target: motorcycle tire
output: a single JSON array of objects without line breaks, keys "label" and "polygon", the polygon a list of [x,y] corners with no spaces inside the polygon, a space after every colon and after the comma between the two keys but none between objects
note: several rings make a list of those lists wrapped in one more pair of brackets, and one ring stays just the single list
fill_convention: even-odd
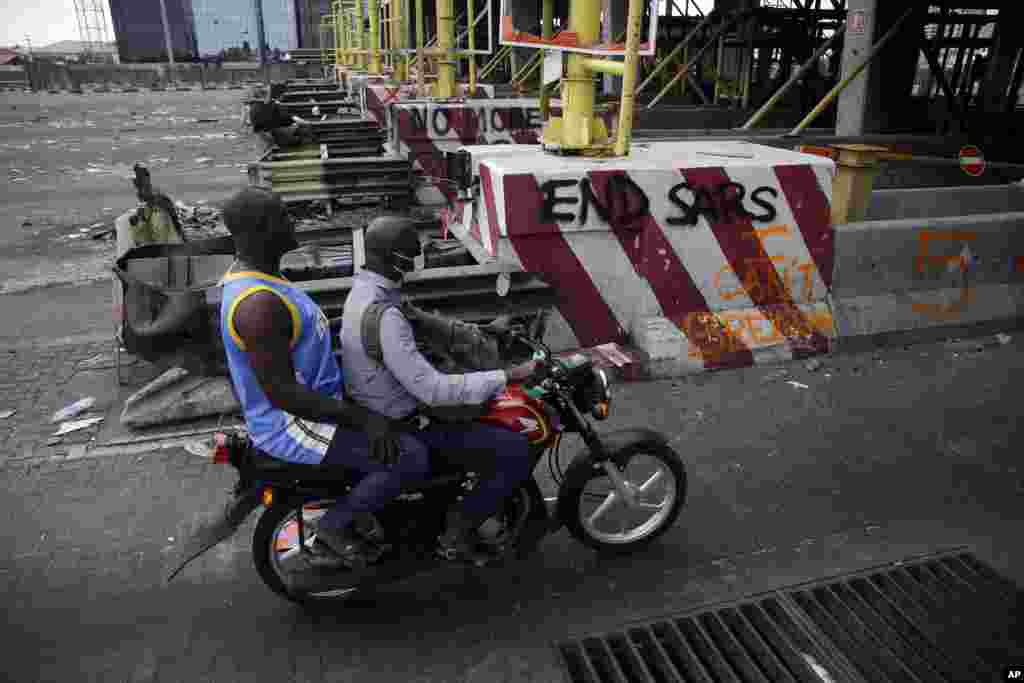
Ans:
[{"label": "motorcycle tire", "polygon": [[[290,592],[273,566],[271,551],[273,541],[282,521],[295,511],[295,505],[275,504],[265,510],[259,519],[253,535],[252,550],[253,561],[258,574],[263,581],[271,590],[289,601],[303,605],[310,605],[327,601],[337,602],[339,598],[332,598],[309,596],[299,596]],[[309,500],[306,504],[316,502],[315,500]],[[354,591],[346,596],[354,595]]]},{"label": "motorcycle tire", "polygon": [[571,464],[559,492],[558,505],[559,517],[573,536],[582,543],[603,553],[617,555],[630,554],[650,544],[671,528],[677,519],[686,500],[687,486],[686,470],[680,457],[669,445],[658,442],[639,442],[629,446],[616,457],[616,461],[623,464],[619,469],[624,472],[626,463],[639,455],[651,457],[667,468],[675,478],[675,490],[670,509],[656,527],[634,540],[611,541],[594,536],[582,520],[580,505],[586,493],[585,489],[588,483],[597,479],[607,479],[608,475],[602,467],[596,467],[590,459],[580,459]]}]

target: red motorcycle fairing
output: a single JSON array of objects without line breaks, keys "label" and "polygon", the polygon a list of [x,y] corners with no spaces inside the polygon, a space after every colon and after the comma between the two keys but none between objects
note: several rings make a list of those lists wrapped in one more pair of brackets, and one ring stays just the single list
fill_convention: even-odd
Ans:
[{"label": "red motorcycle fairing", "polygon": [[488,412],[478,420],[483,423],[503,428],[526,435],[531,446],[538,446],[551,442],[557,434],[557,424],[544,403],[532,397],[520,385],[509,385],[503,392],[495,397],[488,406]]}]

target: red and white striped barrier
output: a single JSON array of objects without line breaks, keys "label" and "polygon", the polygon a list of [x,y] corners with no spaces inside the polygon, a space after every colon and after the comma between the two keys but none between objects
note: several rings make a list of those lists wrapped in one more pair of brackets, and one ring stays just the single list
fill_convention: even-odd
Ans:
[{"label": "red and white striped barrier", "polygon": [[[395,83],[376,76],[370,77],[361,75],[350,77],[350,95],[360,101],[363,115],[376,121],[381,126],[387,126],[387,111],[390,105],[406,101],[420,99],[415,83]],[[476,98],[494,99],[494,85],[477,85]],[[460,97],[468,97],[468,84],[459,84]]]},{"label": "red and white striped barrier", "polygon": [[538,144],[543,123],[538,99],[487,100],[473,100],[457,103],[419,101],[398,103],[391,106],[388,115],[389,151],[411,159],[415,167],[429,182],[417,191],[419,201],[426,205],[446,205],[456,199],[457,194],[447,181],[446,153],[455,151],[467,145]]},{"label": "red and white striped barrier", "polygon": [[737,367],[827,352],[835,333],[827,299],[834,263],[834,233],[830,217],[831,188],[835,167],[830,159],[741,142],[663,142],[636,146],[628,159],[603,160],[549,156],[528,145],[470,148],[481,185],[474,207],[465,203],[447,214],[448,225],[486,259],[513,264],[544,276],[562,294],[559,312],[567,346],[588,347],[630,339],[650,356],[655,373],[661,360],[669,372]]}]

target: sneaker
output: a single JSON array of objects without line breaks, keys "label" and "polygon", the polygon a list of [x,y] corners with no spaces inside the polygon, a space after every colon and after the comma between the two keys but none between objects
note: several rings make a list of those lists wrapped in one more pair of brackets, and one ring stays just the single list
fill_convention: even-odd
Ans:
[{"label": "sneaker", "polygon": [[467,563],[482,567],[491,561],[492,557],[477,547],[477,536],[472,525],[467,523],[460,513],[453,511],[448,514],[447,530],[438,540],[438,555],[443,559],[455,562]]},{"label": "sneaker", "polygon": [[384,540],[385,534],[384,530],[376,516],[370,513],[357,513],[353,523],[353,527],[356,533],[363,538],[375,544],[379,544]]}]

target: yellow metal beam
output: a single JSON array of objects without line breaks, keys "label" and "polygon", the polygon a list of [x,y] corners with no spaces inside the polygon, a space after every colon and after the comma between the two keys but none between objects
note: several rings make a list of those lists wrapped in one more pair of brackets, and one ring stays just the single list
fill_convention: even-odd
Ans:
[{"label": "yellow metal beam", "polygon": [[[562,136],[562,148],[581,149],[606,142],[594,133],[594,111],[595,89],[593,74],[587,66],[589,58],[582,54],[566,53],[566,69],[562,84],[563,120]],[[570,0],[570,26],[582,45],[592,45],[597,43],[600,37],[600,4],[592,0]]]},{"label": "yellow metal beam", "polygon": [[418,85],[417,90],[420,95],[425,95],[424,78],[426,65],[425,64],[423,52],[424,44],[424,11],[423,0],[416,0],[416,18],[417,24],[416,28],[417,68],[417,79]]},{"label": "yellow metal beam", "polygon": [[362,0],[356,0],[355,6],[356,10],[355,14],[356,22],[355,28],[356,44],[356,67],[361,68],[366,68],[365,46],[365,42],[364,28],[365,24],[364,13],[364,6]]},{"label": "yellow metal beam", "polygon": [[617,135],[615,143],[615,155],[624,156],[628,154],[631,146],[633,122],[634,118],[634,102],[639,63],[639,50],[642,14],[642,5],[640,0],[630,0],[627,21],[627,35],[625,49],[624,77]]},{"label": "yellow metal beam", "polygon": [[476,92],[477,67],[475,54],[471,53],[476,49],[475,35],[476,31],[475,0],[467,0],[468,48],[470,52],[468,56],[469,62],[469,96],[475,96]]},{"label": "yellow metal beam", "polygon": [[621,62],[603,59],[595,59],[589,58],[582,61],[583,65],[591,72],[602,73],[610,75],[622,77],[625,73],[625,63]]},{"label": "yellow metal beam", "polygon": [[370,29],[369,44],[370,57],[367,71],[371,74],[381,74],[383,70],[381,60],[380,41],[381,37],[380,24],[380,11],[379,0],[368,0],[368,8]]},{"label": "yellow metal beam", "polygon": [[439,61],[438,68],[438,79],[435,93],[436,97],[444,99],[456,97],[456,70],[457,62],[453,53],[454,48],[455,32],[454,0],[436,0],[438,49],[444,53]]}]

